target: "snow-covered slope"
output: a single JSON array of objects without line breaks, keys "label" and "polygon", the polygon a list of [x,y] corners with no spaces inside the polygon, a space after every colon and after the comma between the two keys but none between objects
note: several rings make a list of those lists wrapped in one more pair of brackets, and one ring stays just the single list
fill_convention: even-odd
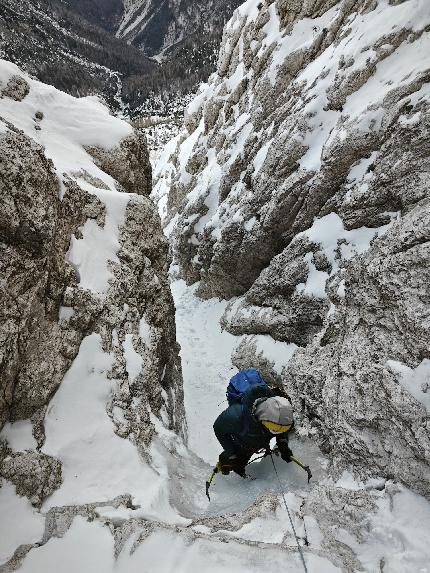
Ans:
[{"label": "snow-covered slope", "polygon": [[[152,196],[159,201],[183,276],[190,283],[199,281],[199,293],[204,296],[235,297],[222,319],[223,326],[235,335],[247,335],[235,353],[236,364],[263,367],[261,337],[268,334],[285,346],[285,359],[272,368],[272,376],[289,387],[304,428],[329,454],[338,473],[350,465],[362,475],[377,474],[398,479],[430,496],[427,387],[418,373],[427,371],[429,348],[428,262],[429,192],[428,182],[429,134],[430,9],[427,1],[358,0],[293,2],[248,0],[237,10],[225,30],[217,70],[186,110],[186,133],[171,142],[155,172],[157,182]],[[301,347],[290,362],[292,343]]]}]

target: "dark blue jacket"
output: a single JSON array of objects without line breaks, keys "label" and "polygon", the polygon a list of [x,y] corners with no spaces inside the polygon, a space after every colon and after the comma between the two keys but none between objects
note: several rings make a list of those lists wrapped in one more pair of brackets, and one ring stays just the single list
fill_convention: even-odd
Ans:
[{"label": "dark blue jacket", "polygon": [[[264,384],[258,384],[250,388],[244,395],[241,403],[236,403],[231,405],[218,416],[213,426],[216,437],[226,453],[240,455],[246,452],[249,453],[268,447],[274,435],[261,424],[252,414],[252,408],[255,401],[259,398],[276,396],[277,393]],[[288,432],[276,435],[277,443],[284,442],[288,443]]]}]

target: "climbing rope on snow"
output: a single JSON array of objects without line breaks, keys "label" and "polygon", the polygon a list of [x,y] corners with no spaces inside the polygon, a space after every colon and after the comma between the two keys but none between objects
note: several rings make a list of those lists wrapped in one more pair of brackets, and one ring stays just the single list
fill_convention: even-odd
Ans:
[{"label": "climbing rope on snow", "polygon": [[[278,456],[279,452],[278,448],[270,449],[270,448],[265,450],[265,452],[257,457],[250,460],[246,465],[247,466],[260,460],[270,455],[274,454]],[[312,478],[312,474],[309,466],[306,465],[301,461],[297,458],[291,454],[290,459],[305,471],[306,471],[308,478],[308,484]],[[255,453],[260,453],[259,451]]]},{"label": "climbing rope on snow", "polygon": [[299,553],[304,567],[305,573],[309,573],[308,572],[302,549],[299,543],[299,541],[293,522],[288,506],[286,501],[285,496],[279,476],[274,462],[272,453],[270,453],[270,456],[272,463],[278,482],[280,491],[282,495],[285,506],[296,542]]}]

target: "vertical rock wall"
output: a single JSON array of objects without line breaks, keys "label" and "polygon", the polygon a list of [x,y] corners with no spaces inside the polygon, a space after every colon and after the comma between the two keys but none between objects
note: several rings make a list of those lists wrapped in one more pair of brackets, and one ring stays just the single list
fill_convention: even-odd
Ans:
[{"label": "vertical rock wall", "polygon": [[[185,435],[181,370],[175,333],[174,308],[167,277],[170,262],[168,248],[155,208],[147,196],[151,189],[151,171],[144,137],[123,122],[111,117],[106,109],[93,98],[78,100],[30,79],[9,63],[0,62],[0,150],[0,289],[0,430],[6,422],[30,419],[39,451],[45,441],[44,418],[47,407],[79,352],[82,340],[89,335],[98,334],[104,352],[113,356],[109,375],[113,382],[113,391],[106,410],[118,435],[132,440],[145,456],[154,432],[150,414],[160,417],[169,428]],[[27,494],[37,505],[61,483],[61,471],[51,469],[56,462],[44,454],[11,455],[6,443],[0,468],[4,477],[22,485],[25,467],[31,474],[36,463],[42,473],[53,472],[55,483],[38,496],[31,480],[27,484]]]},{"label": "vertical rock wall", "polygon": [[[161,203],[181,272],[189,284],[198,281],[200,295],[234,298],[221,324],[235,335],[249,335],[234,354],[237,365],[259,364],[255,340],[268,336],[285,343],[284,372],[271,375],[291,390],[303,431],[309,431],[333,458],[337,470],[350,465],[360,472],[394,477],[429,495],[428,384],[429,340],[427,266],[429,217],[428,202],[429,193],[430,11],[426,1],[350,0],[335,1],[248,0],[237,10],[225,30],[217,70],[186,111],[186,132],[172,144],[157,175],[155,197],[169,187],[168,199]],[[288,365],[292,344],[301,347]]]}]

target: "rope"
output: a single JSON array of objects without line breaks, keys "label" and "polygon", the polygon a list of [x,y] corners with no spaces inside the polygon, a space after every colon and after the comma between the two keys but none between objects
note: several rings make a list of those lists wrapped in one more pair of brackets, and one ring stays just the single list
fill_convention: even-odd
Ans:
[{"label": "rope", "polygon": [[293,531],[297,546],[303,565],[305,572],[308,573],[308,570],[305,561],[302,549],[299,543],[299,540],[294,526],[288,506],[285,497],[280,479],[273,459],[273,455],[271,453],[270,455],[272,463],[279,485],[279,489],[282,495],[286,510],[288,515],[292,530]]}]

